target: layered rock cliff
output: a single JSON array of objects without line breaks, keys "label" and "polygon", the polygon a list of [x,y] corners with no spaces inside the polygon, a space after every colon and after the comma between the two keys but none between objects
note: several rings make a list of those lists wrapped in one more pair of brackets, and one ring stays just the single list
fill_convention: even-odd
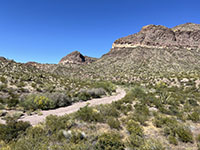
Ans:
[{"label": "layered rock cliff", "polygon": [[143,27],[140,32],[137,33],[126,37],[121,38],[117,40],[113,43],[113,48],[120,47],[137,47],[139,46],[151,48],[172,48],[176,49],[180,48],[195,49],[200,49],[200,25],[191,23],[187,23],[187,24],[180,25],[173,28],[168,28],[164,26],[160,25],[148,25]]}]

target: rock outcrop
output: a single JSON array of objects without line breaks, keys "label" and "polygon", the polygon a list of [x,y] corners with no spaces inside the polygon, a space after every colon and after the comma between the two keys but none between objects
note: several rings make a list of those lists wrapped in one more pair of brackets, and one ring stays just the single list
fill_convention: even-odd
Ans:
[{"label": "rock outcrop", "polygon": [[0,61],[5,61],[8,60],[4,57],[1,57],[0,55]]},{"label": "rock outcrop", "polygon": [[64,64],[62,65],[67,64],[88,64],[93,62],[97,60],[98,59],[86,56],[83,56],[80,52],[76,51],[73,52],[64,57],[60,60],[59,64]]}]

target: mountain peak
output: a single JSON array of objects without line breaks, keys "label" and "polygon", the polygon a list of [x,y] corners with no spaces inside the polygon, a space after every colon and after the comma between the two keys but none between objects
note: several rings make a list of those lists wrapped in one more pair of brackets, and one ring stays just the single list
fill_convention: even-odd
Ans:
[{"label": "mountain peak", "polygon": [[172,29],[174,32],[179,30],[180,31],[193,31],[200,30],[200,24],[190,23],[184,23],[186,24],[182,24],[174,27]]},{"label": "mountain peak", "polygon": [[64,64],[62,65],[67,64],[86,64],[94,62],[96,59],[97,58],[94,58],[82,55],[79,51],[74,51],[72,52],[66,56],[64,57],[60,60],[59,64]]},{"label": "mountain peak", "polygon": [[4,57],[0,56],[0,61],[5,61],[8,60]]},{"label": "mountain peak", "polygon": [[161,25],[157,25],[149,24],[151,25],[147,25],[143,27],[142,28],[140,32],[145,32],[151,30],[155,29],[153,30],[160,30],[158,29],[163,30],[168,30],[170,29],[166,27]]}]

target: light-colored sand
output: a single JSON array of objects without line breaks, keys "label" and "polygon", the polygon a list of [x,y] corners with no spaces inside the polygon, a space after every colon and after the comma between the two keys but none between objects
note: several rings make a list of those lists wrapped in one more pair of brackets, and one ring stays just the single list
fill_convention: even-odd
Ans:
[{"label": "light-colored sand", "polygon": [[125,90],[121,89],[122,88],[117,88],[117,93],[115,95],[107,97],[97,99],[93,99],[85,102],[81,102],[75,103],[73,105],[56,109],[54,110],[41,111],[42,115],[38,115],[26,116],[26,115],[22,118],[18,120],[26,121],[30,122],[32,126],[39,124],[37,123],[43,122],[48,115],[54,115],[61,116],[63,115],[72,113],[77,111],[81,108],[85,106],[89,103],[89,106],[93,106],[101,104],[108,104],[113,102],[119,100],[125,96],[126,94]]}]

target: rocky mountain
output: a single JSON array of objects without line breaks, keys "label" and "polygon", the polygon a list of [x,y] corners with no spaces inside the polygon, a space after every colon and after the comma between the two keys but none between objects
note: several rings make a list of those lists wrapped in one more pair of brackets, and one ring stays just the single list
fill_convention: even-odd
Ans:
[{"label": "rocky mountain", "polygon": [[158,25],[148,25],[143,27],[140,32],[137,33],[126,37],[121,38],[115,41],[113,45],[113,48],[118,47],[125,47],[132,48],[140,46],[150,48],[172,48],[179,49],[177,48],[194,49],[200,49],[200,25],[196,24],[188,23],[186,24],[180,25],[173,28],[168,28],[164,26]]},{"label": "rocky mountain", "polygon": [[[173,28],[169,28],[159,25],[149,25],[142,28],[141,31],[135,34],[124,37],[117,40],[113,43],[113,46],[109,53],[103,56],[102,59],[107,59],[110,57],[114,57],[117,61],[113,61],[121,65],[126,66],[130,64],[134,64],[132,65],[141,68],[141,63],[147,70],[148,68],[152,71],[160,71],[164,72],[168,71],[172,72],[183,71],[195,70],[199,69],[200,59],[200,25],[196,24],[188,23],[186,24],[180,25]],[[120,64],[120,62],[123,58],[123,60]]]},{"label": "rocky mountain", "polygon": [[64,57],[60,60],[59,64],[88,64],[93,62],[97,60],[98,59],[90,57],[86,56],[83,56],[79,51],[75,51],[71,53]]},{"label": "rocky mountain", "polygon": [[196,75],[200,70],[200,25],[191,23],[187,23],[185,24],[179,25],[173,28],[169,28],[159,25],[149,25],[142,28],[140,32],[119,39],[114,42],[110,51],[99,59],[84,56],[78,51],[73,52],[66,56],[62,58],[58,65],[54,64],[50,64],[34,65],[38,68],[44,71],[50,72],[54,74],[73,78],[110,80],[120,82],[131,83],[139,80],[143,80],[148,81],[153,76],[162,75],[173,76],[173,74],[178,74],[182,72],[195,72]]}]

